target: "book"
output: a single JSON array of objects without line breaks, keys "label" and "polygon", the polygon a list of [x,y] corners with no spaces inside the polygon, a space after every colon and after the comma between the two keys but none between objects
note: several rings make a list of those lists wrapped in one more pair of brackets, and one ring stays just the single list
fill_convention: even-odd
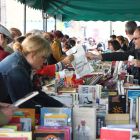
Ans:
[{"label": "book", "polygon": [[131,98],[128,99],[129,105],[129,113],[130,117],[129,117],[131,121],[132,119],[133,107],[133,99]]},{"label": "book", "polygon": [[134,131],[136,130],[136,122],[133,120],[125,121],[121,121],[115,120],[117,121],[106,121],[106,127],[111,128],[118,128],[131,129]]},{"label": "book", "polygon": [[122,113],[126,113],[126,95],[109,95],[108,98],[108,104],[109,108],[108,109],[108,113],[116,113],[114,114]]},{"label": "book", "polygon": [[105,114],[105,121],[112,120],[123,120],[121,121],[125,120],[128,121],[129,119],[129,114]]},{"label": "book", "polygon": [[0,132],[0,137],[4,137],[3,136],[11,138],[9,137],[28,137],[28,140],[32,140],[32,132],[31,132],[17,131],[15,132]]},{"label": "book", "polygon": [[0,128],[0,132],[14,132],[14,129],[12,128]]},{"label": "book", "polygon": [[15,132],[16,130],[17,132],[17,126],[15,125],[5,125],[1,127],[4,128],[13,128]]},{"label": "book", "polygon": [[58,115],[60,114],[55,115],[49,114],[45,114],[44,119],[44,126],[67,126],[67,119],[68,115]]},{"label": "book", "polygon": [[9,121],[14,123],[15,122],[20,122],[24,123],[23,130],[24,131],[31,131],[31,118],[24,118],[16,117],[12,117],[11,121]]},{"label": "book", "polygon": [[92,94],[93,93],[84,94],[86,93],[80,93],[79,96],[79,104],[92,104],[92,99],[93,101]]},{"label": "book", "polygon": [[136,101],[136,97],[137,99],[139,95],[140,97],[140,90],[127,90],[127,102],[129,97],[130,98],[135,99],[133,100],[135,105]]},{"label": "book", "polygon": [[86,75],[92,73],[90,72],[94,71],[93,67],[90,65],[86,57],[85,56],[85,52],[83,48],[82,44],[77,44],[79,45],[75,46],[66,52],[67,55],[72,54],[74,55],[74,59],[71,63],[75,70],[76,78],[77,79],[78,79]]},{"label": "book", "polygon": [[68,125],[72,124],[71,123],[71,109],[69,108],[41,108],[40,121],[41,125],[44,125],[44,117],[46,113],[57,114],[63,114],[64,116],[64,114],[68,115]]},{"label": "book", "polygon": [[28,140],[28,137],[0,137],[0,140]]},{"label": "book", "polygon": [[20,123],[10,123],[5,126],[9,125],[13,125],[17,126],[17,131],[21,131],[22,124]]},{"label": "book", "polygon": [[57,131],[51,132],[52,131],[48,132],[34,132],[34,140],[52,140],[50,139],[59,140],[68,140],[66,139],[66,135],[65,131]]},{"label": "book", "polygon": [[68,136],[69,134],[68,138],[71,140],[72,130],[73,129],[69,126],[39,126],[35,127],[35,130],[38,132],[44,130],[45,132],[46,128],[48,130],[49,129],[53,129],[57,130],[60,129],[66,131],[64,130],[68,130]]},{"label": "book", "polygon": [[110,95],[118,95],[118,91],[117,90],[113,90],[109,89],[111,90],[102,90],[101,94],[101,98],[105,98],[109,96]]},{"label": "book", "polygon": [[138,132],[140,132],[140,95],[138,98]]},{"label": "book", "polygon": [[96,86],[90,85],[79,85],[78,87],[78,91],[79,95],[81,93],[87,93],[85,94],[91,93],[94,101],[95,99]]},{"label": "book", "polygon": [[105,116],[99,115],[97,115],[96,118],[96,138],[100,138],[100,129],[103,127],[105,127]]},{"label": "book", "polygon": [[30,99],[39,94],[39,92],[37,91],[33,92],[32,92],[28,94],[22,98],[18,100],[9,107],[18,106]]},{"label": "book", "polygon": [[95,139],[96,137],[96,108],[82,107],[78,108],[74,107],[73,110],[73,138],[74,140],[89,139]]},{"label": "book", "polygon": [[125,129],[113,128],[115,129],[111,128],[110,128],[105,127],[101,128],[101,131],[100,140],[132,140],[132,129]]},{"label": "book", "polygon": [[[31,120],[32,126],[31,124],[32,128],[30,129],[34,130],[35,124],[35,109],[24,108],[20,108],[15,112],[19,113],[17,112],[22,112],[24,116],[19,116],[17,117],[26,118],[31,118]],[[15,115],[14,114],[14,116],[15,116]]]}]

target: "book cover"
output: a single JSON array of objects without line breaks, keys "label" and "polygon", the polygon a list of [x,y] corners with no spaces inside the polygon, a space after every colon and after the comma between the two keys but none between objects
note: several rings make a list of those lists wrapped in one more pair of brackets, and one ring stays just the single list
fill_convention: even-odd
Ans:
[{"label": "book cover", "polygon": [[126,121],[119,121],[115,120],[117,121],[106,121],[106,127],[109,128],[118,128],[129,129],[133,129],[131,130],[136,131],[136,122],[134,120]]},{"label": "book cover", "polygon": [[0,137],[0,140],[28,140],[28,137]]},{"label": "book cover", "polygon": [[139,95],[140,97],[140,90],[127,90],[127,100],[128,102],[128,98],[132,98],[134,102],[135,105],[136,102],[136,97],[137,99]]},{"label": "book cover", "polygon": [[[32,128],[32,130],[34,130],[35,124],[35,109],[24,108],[20,108],[16,111],[19,112],[17,111],[22,111],[24,115],[24,118],[31,118]],[[20,117],[20,116],[19,115],[19,117]],[[23,118],[23,117],[22,116],[22,118]]]},{"label": "book cover", "polygon": [[42,128],[44,129],[39,129],[35,132],[48,133],[52,132],[50,133],[57,132],[65,132],[65,134],[66,140],[70,140],[70,130],[65,128],[66,129],[60,129],[46,128],[47,129]]},{"label": "book cover", "polygon": [[68,116],[68,125],[72,124],[71,123],[71,109],[69,108],[41,108],[41,110],[40,121],[41,125],[44,125],[44,117],[46,113],[59,114],[64,114],[62,115],[67,114]]},{"label": "book cover", "polygon": [[[39,125],[40,123],[40,114],[35,114],[35,125]],[[31,125],[33,126],[33,124]],[[35,127],[33,127],[33,128],[34,128]]]},{"label": "book cover", "polygon": [[130,129],[121,129],[113,128],[115,129],[111,128],[113,129],[109,129],[105,127],[103,129],[102,127],[100,131],[101,131],[100,135],[101,133],[100,138],[100,140],[132,140],[132,130]]},{"label": "book cover", "polygon": [[116,90],[102,90],[101,94],[101,98],[105,98],[109,96],[110,95],[118,95],[118,91]]},{"label": "book cover", "polygon": [[113,113],[117,114],[122,113],[126,113],[126,95],[118,95],[112,96],[114,95],[109,95],[108,100],[109,110],[108,108],[108,113]]},{"label": "book cover", "polygon": [[21,131],[21,129],[22,125],[19,123],[10,123],[6,125],[13,125],[17,126],[17,131]]},{"label": "book cover", "polygon": [[24,123],[23,127],[23,131],[31,131],[31,118],[22,118],[24,117],[20,118],[22,116],[19,117],[15,116],[17,117],[12,117],[11,121],[9,121],[14,123],[15,122],[19,122]]},{"label": "book cover", "polygon": [[0,132],[14,132],[14,129],[12,128],[0,128]]},{"label": "book cover", "polygon": [[35,132],[34,135],[34,140],[67,140],[66,137],[64,130],[63,132],[57,131],[55,132],[43,132],[45,133],[41,132]]},{"label": "book cover", "polygon": [[121,113],[123,114],[105,114],[105,121],[112,121],[116,120],[119,121],[117,120],[125,121],[129,121],[129,114],[124,113],[126,114]]},{"label": "book cover", "polygon": [[84,94],[86,93],[80,93],[79,96],[79,104],[92,104],[92,99],[93,101],[92,94],[93,93]]},{"label": "book cover", "polygon": [[71,140],[72,132],[72,127],[68,126],[37,126],[37,128],[35,130],[38,132],[43,129],[45,130],[48,129],[57,129],[55,130],[60,129],[61,129],[65,131],[66,130],[68,130],[68,136],[69,134],[68,138]]},{"label": "book cover", "polygon": [[15,132],[16,130],[17,132],[17,126],[15,125],[5,125],[1,127],[4,128],[13,128]]},{"label": "book cover", "polygon": [[32,140],[32,132],[31,132],[17,131],[15,132],[0,132],[0,137],[4,137],[2,136],[7,137],[28,137],[28,140]]},{"label": "book cover", "polygon": [[85,94],[91,93],[94,101],[95,99],[96,86],[90,85],[79,85],[78,87],[78,91],[79,95],[81,93],[87,93]]},{"label": "book cover", "polygon": [[32,92],[28,94],[24,97],[18,100],[14,103],[10,106],[12,107],[13,106],[18,106],[23,103],[30,99],[39,94],[39,92],[37,91],[33,92]]},{"label": "book cover", "polygon": [[67,119],[68,115],[58,115],[60,114],[56,115],[53,115],[45,114],[44,119],[44,126],[67,126]]},{"label": "book cover", "polygon": [[105,126],[105,114],[104,116],[98,115],[96,118],[96,138],[100,138],[100,129]]},{"label": "book cover", "polygon": [[85,107],[78,108],[74,107],[73,110],[73,139],[76,140],[88,139],[91,140],[96,138],[96,108],[87,108],[89,107],[85,108],[87,107],[83,108]]}]

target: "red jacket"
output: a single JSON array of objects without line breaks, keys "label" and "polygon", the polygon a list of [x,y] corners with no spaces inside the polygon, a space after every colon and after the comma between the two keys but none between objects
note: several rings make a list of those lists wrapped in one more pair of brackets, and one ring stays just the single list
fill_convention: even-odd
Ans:
[{"label": "red jacket", "polygon": [[39,75],[46,75],[55,76],[55,65],[49,65],[45,66],[43,65],[41,69],[38,70],[36,74]]},{"label": "red jacket", "polygon": [[0,61],[1,61],[6,57],[9,55],[11,54],[5,51],[4,50],[0,45]]}]

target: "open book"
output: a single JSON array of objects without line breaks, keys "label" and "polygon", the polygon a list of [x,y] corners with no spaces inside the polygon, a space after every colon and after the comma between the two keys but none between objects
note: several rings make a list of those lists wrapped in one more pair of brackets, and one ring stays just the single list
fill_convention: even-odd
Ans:
[{"label": "open book", "polygon": [[37,91],[33,91],[35,92],[32,92],[28,94],[22,98],[18,100],[9,107],[18,106],[30,99],[39,94],[39,92]]}]

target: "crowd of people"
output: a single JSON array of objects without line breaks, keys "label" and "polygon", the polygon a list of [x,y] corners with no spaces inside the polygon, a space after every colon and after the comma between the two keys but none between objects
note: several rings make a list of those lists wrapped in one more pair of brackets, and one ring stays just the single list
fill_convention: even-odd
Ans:
[{"label": "crowd of people", "polygon": [[0,25],[0,86],[1,84],[0,93],[0,125],[6,124],[11,119],[14,112],[19,107],[10,107],[11,104],[30,93],[30,92],[37,91],[40,93],[38,95],[27,101],[19,106],[21,108],[35,108],[36,113],[40,113],[40,107],[61,107],[65,106],[65,105],[49,96],[40,89],[44,82],[39,79],[46,78],[46,74],[48,79],[55,76],[55,72],[62,71],[65,67],[65,65],[70,64],[74,59],[74,55],[66,55],[66,52],[77,44],[81,43],[86,53],[86,57],[92,59],[98,59],[104,61],[113,61],[128,60],[128,55],[133,55],[134,59],[132,60],[132,64],[128,70],[129,73],[133,75],[135,79],[140,79],[140,56],[139,52],[140,46],[140,27],[137,27],[136,21],[128,21],[125,26],[125,30],[126,34],[131,41],[128,43],[128,39],[121,36],[116,36],[114,35],[110,36],[110,40],[108,42],[108,50],[103,53],[99,52],[97,48],[99,55],[95,55],[89,52],[89,48],[96,44],[95,40],[91,38],[85,38],[83,42],[79,42],[81,41],[75,37],[71,38],[67,35],[63,35],[62,31],[54,31],[50,33],[41,31],[35,29],[22,36],[22,34],[20,30],[16,28],[10,28],[8,31],[4,26]]}]

